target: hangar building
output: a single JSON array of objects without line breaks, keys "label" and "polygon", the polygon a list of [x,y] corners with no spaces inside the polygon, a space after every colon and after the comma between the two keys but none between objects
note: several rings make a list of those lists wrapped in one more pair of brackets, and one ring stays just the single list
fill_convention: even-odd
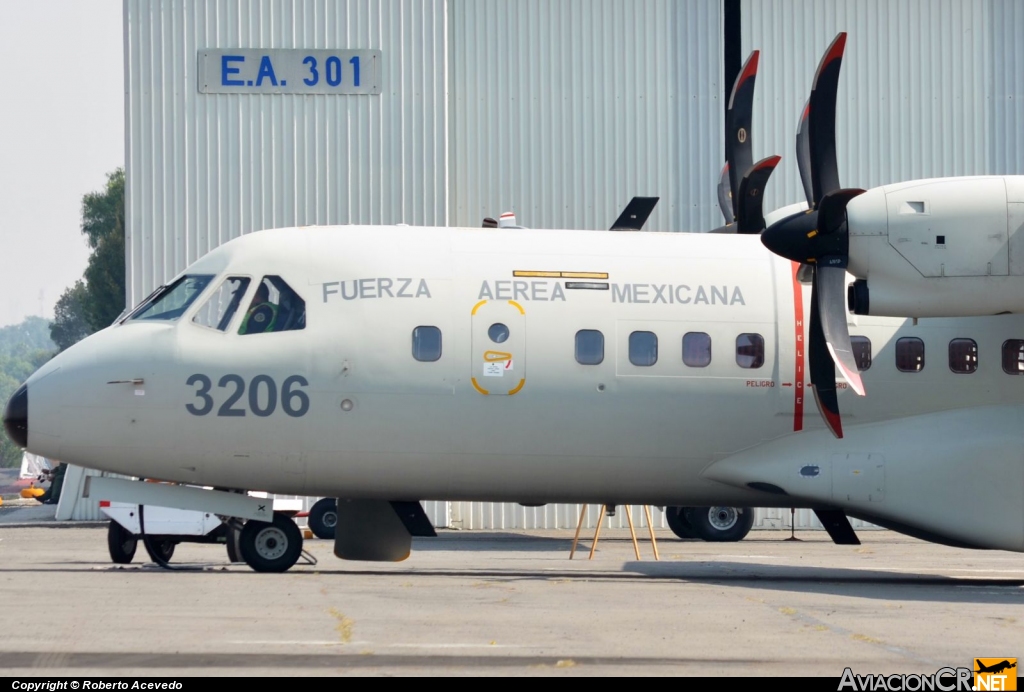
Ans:
[{"label": "hangar building", "polygon": [[[776,153],[784,156],[765,196],[768,210],[803,199],[793,152],[796,125],[821,53],[839,30],[849,34],[838,98],[837,143],[842,183],[865,188],[907,179],[954,175],[1024,173],[1024,10],[1016,0],[814,0],[798,3],[775,0],[124,0],[128,301],[134,304],[212,248],[242,234],[273,227],[327,224],[480,225],[482,218],[513,209],[523,225],[540,228],[606,228],[633,194],[661,197],[647,228],[662,231],[703,231],[722,224],[715,191],[723,161],[723,117],[728,90],[748,52],[761,49],[752,131],[754,160]],[[575,526],[573,507],[522,508],[518,506],[436,502],[428,506],[437,524],[471,528]],[[782,521],[778,512],[760,515],[762,522]]]}]

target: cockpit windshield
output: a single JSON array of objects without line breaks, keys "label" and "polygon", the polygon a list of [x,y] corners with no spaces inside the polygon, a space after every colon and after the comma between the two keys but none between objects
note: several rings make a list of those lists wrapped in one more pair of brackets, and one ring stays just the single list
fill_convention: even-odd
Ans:
[{"label": "cockpit windshield", "polygon": [[177,320],[213,280],[214,275],[187,275],[170,284],[156,291],[127,317],[125,321],[144,320]]}]

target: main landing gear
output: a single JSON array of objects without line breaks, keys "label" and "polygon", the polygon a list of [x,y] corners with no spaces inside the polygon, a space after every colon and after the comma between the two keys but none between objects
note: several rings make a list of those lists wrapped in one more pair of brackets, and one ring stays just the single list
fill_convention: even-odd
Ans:
[{"label": "main landing gear", "polygon": [[319,539],[334,540],[338,519],[337,502],[335,498],[322,498],[315,503],[310,510],[307,521],[308,527]]},{"label": "main landing gear", "polygon": [[753,509],[729,507],[671,507],[666,507],[666,519],[670,529],[681,539],[696,538],[710,542],[733,542],[741,540],[749,533],[753,523]]}]

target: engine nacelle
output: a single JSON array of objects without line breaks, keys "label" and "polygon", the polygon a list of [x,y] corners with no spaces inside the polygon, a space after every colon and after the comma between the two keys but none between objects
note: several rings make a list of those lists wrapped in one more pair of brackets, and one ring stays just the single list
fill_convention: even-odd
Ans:
[{"label": "engine nacelle", "polygon": [[894,420],[847,426],[842,440],[835,440],[827,430],[794,433],[715,462],[702,473],[706,478],[732,485],[776,493],[796,507],[838,508],[850,515],[923,539],[959,546],[1024,551],[1024,467],[1021,463],[1021,450],[1024,445],[1024,405],[1006,405],[938,412]]},{"label": "engine nacelle", "polygon": [[923,179],[875,188],[851,200],[846,209],[849,232],[849,272],[860,280],[849,290],[850,309],[857,314],[911,317],[972,316],[1024,312],[1024,176]]}]

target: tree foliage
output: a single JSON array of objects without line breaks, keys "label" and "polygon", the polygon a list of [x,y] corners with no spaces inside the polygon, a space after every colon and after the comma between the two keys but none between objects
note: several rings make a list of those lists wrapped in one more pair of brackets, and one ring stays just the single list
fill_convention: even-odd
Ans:
[{"label": "tree foliage", "polygon": [[85,194],[82,203],[82,231],[86,236],[91,248],[96,249],[103,240],[113,234],[119,234],[123,240],[125,224],[125,208],[124,204],[125,182],[125,175],[122,167],[107,175],[107,184],[102,191]]},{"label": "tree foliage", "polygon": [[123,312],[125,305],[125,177],[123,169],[119,168],[107,175],[107,183],[102,190],[86,194],[82,201],[82,232],[92,250],[83,279],[64,291],[55,308],[55,317],[51,333],[53,339],[62,351],[92,333],[107,327]]},{"label": "tree foliage", "polygon": [[56,304],[54,320],[50,327],[50,337],[59,349],[63,351],[87,336],[93,331],[86,315],[86,305],[88,297],[85,284],[80,280],[64,292]]},{"label": "tree foliage", "polygon": [[108,175],[107,185],[103,191],[84,195],[82,207],[82,230],[93,250],[85,272],[86,286],[85,316],[93,332],[110,326],[125,308],[125,181],[124,170],[119,168]]}]

